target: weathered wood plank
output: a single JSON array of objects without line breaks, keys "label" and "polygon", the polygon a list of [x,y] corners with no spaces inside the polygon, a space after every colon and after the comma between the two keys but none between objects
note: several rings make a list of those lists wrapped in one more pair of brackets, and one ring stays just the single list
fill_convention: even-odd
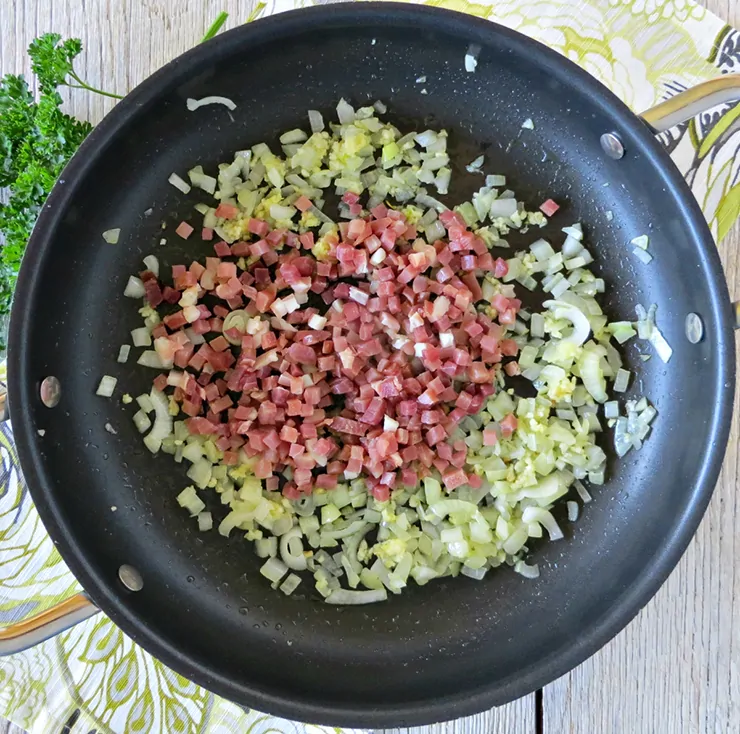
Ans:
[{"label": "weathered wood plank", "polygon": [[508,705],[477,715],[442,724],[430,726],[401,729],[385,730],[383,734],[535,734],[536,729],[535,716],[534,694]]}]

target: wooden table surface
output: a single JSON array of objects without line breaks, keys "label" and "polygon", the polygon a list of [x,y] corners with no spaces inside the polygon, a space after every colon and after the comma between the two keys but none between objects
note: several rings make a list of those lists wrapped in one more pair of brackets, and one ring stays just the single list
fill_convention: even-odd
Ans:
[{"label": "wooden table surface", "polygon": [[[735,420],[719,485],[698,533],[681,562],[657,595],[625,630],[587,662],[543,690],[499,709],[452,723],[424,728],[425,734],[685,734],[733,734],[740,731],[740,538],[737,534],[740,510],[736,491],[739,471],[738,426]],[[231,12],[231,23],[249,16],[255,0],[0,0],[0,73],[29,72],[26,47],[37,34],[48,31],[82,38],[85,50],[76,71],[91,85],[118,92],[130,89],[176,55],[193,46],[221,9]],[[720,247],[731,294],[740,299],[740,225],[736,225]],[[111,105],[108,100],[80,91],[67,91],[67,109],[80,118],[98,122]],[[706,0],[706,6],[733,26],[738,26],[740,4],[735,0]],[[0,732],[21,733],[17,727],[0,721]]]}]

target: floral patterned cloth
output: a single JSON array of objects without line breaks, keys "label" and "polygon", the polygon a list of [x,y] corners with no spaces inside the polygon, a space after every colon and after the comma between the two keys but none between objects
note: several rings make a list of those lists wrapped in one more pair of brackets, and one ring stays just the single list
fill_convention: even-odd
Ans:
[{"label": "floral patterned cloth", "polygon": [[[209,734],[239,732],[323,732],[329,729],[294,723],[240,708],[203,690],[163,666],[137,646],[101,614],[24,653],[0,659],[0,714],[32,732],[114,732],[203,732]],[[640,111],[681,90],[722,73],[734,72],[740,63],[740,34],[691,0],[584,0],[572,4],[564,0],[487,0],[427,0],[432,4],[494,20],[539,40],[573,60],[606,84],[635,111]],[[10,426],[0,427],[0,624],[7,624],[38,612],[80,590],[44,530],[20,474]],[[725,106],[708,111],[681,128],[665,134],[662,140],[690,184],[718,241],[725,235],[740,212],[740,106]],[[259,12],[269,14],[309,4],[312,0],[269,0]]]}]

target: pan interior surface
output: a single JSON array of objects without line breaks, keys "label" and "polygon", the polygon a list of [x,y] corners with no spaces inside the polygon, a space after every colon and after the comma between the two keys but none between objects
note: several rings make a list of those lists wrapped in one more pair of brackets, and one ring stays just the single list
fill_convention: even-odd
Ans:
[{"label": "pan interior surface", "polygon": [[[20,282],[25,298],[14,307],[11,341],[11,405],[23,465],[38,509],[69,565],[92,596],[126,632],[178,672],[235,701],[293,718],[333,724],[375,726],[425,723],[466,714],[519,697],[565,672],[608,640],[639,610],[676,562],[698,522],[719,471],[734,380],[729,305],[716,254],[695,204],[679,201],[686,191],[647,133],[596,82],[529,40],[486,22],[430,9],[373,5],[289,14],[232,32],[172,63],[143,85],[102,124],[68,170],[32,240]],[[381,99],[403,129],[447,128],[455,168],[449,204],[465,201],[483,182],[463,166],[484,152],[486,173],[501,173],[532,209],[551,196],[563,207],[542,235],[561,245],[560,228],[581,220],[607,290],[604,309],[611,319],[634,319],[634,305],[658,303],[657,322],[674,351],[670,364],[638,358],[649,346],[627,345],[627,363],[636,374],[628,397],[646,395],[660,414],[643,449],[609,465],[609,478],[573,526],[563,522],[567,539],[538,546],[533,555],[542,576],[531,582],[504,568],[490,573],[482,583],[459,577],[410,588],[385,604],[354,608],[329,607],[311,596],[309,579],[290,598],[272,590],[258,572],[260,562],[240,534],[201,533],[173,498],[187,483],[184,466],[146,451],[119,394],[148,391],[153,373],[134,364],[117,365],[116,354],[140,322],[135,303],[121,296],[128,276],[142,269],[141,258],[154,252],[163,268],[210,254],[208,243],[177,238],[173,230],[182,219],[196,221],[192,206],[208,196],[181,195],[166,180],[201,163],[209,173],[239,150],[298,126],[308,129],[306,110],[319,109],[328,121],[340,96],[357,106]],[[599,135],[614,129],[621,134],[628,153],[620,162],[607,159],[600,149]],[[38,399],[38,384],[49,374],[60,378],[60,405],[48,410]],[[228,96],[238,105],[233,114],[218,105],[187,112],[184,100],[215,94]],[[117,569],[124,562],[139,569],[145,584],[139,593],[130,593],[117,582]],[[630,254],[629,239],[647,233],[655,260],[645,267]],[[683,335],[687,312],[702,316],[706,337],[694,346]],[[104,373],[119,378],[115,399],[95,397],[95,388]],[[471,41],[482,45],[476,73],[466,73],[463,59]],[[123,231],[118,245],[105,244],[100,233],[117,226]],[[524,246],[541,233],[531,232],[510,242]],[[535,130],[521,130],[525,118],[534,120]]]}]

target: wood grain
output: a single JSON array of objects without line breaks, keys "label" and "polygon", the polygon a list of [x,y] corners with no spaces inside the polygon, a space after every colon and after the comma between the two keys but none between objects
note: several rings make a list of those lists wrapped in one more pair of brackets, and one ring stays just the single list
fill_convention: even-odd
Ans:
[{"label": "wood grain", "polygon": [[534,694],[507,705],[478,715],[459,719],[454,721],[431,726],[389,730],[385,730],[382,734],[535,734],[536,728]]},{"label": "wood grain", "polygon": [[[740,461],[737,424],[734,427],[720,482],[710,508],[697,536],[679,566],[656,597],[621,635],[578,669],[544,690],[542,730],[543,734],[640,734],[729,733],[740,731],[740,623],[738,619],[740,587],[740,541],[734,541],[739,507],[735,495]],[[52,30],[66,36],[81,36],[86,49],[76,70],[89,84],[123,94],[175,56],[194,45],[221,9],[231,13],[230,24],[246,20],[255,5],[253,0],[53,0],[3,0],[0,4],[0,73],[30,71],[26,51],[27,44],[40,33]],[[395,734],[534,734],[537,728],[534,695],[504,707],[456,722],[418,729],[394,730]],[[63,90],[67,111],[96,123],[112,106],[114,101],[76,90]],[[720,248],[732,295],[740,298],[740,226],[736,225]],[[708,0],[707,7],[736,26],[740,12],[737,0]],[[0,721],[0,734],[20,734],[22,730]]]}]

